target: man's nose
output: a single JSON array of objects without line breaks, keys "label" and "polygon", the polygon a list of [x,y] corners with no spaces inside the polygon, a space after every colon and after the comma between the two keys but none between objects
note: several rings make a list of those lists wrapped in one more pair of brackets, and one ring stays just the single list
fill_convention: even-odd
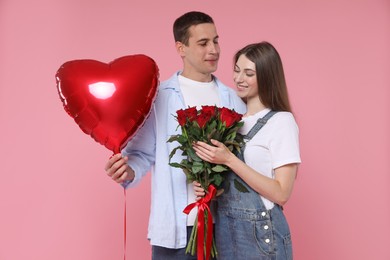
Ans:
[{"label": "man's nose", "polygon": [[211,43],[209,48],[209,52],[213,54],[217,54],[218,52],[218,48],[217,44],[213,43]]}]

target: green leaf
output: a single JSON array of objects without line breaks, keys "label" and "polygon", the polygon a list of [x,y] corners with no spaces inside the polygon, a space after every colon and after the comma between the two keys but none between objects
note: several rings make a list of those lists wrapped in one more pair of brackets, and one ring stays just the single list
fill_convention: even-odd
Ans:
[{"label": "green leaf", "polygon": [[183,172],[185,173],[188,185],[190,183],[191,183],[196,180],[196,175],[194,174],[189,170],[185,168],[184,170],[183,168]]},{"label": "green leaf", "polygon": [[169,163],[170,166],[177,168],[182,168],[182,170],[184,166],[178,163]]},{"label": "green leaf", "polygon": [[243,193],[249,193],[249,191],[241,182],[236,179],[234,179],[234,187],[239,191]]},{"label": "green leaf", "polygon": [[192,165],[193,163],[185,159],[183,159],[180,163],[182,166],[188,169],[191,169],[192,167]]},{"label": "green leaf", "polygon": [[202,161],[202,159],[198,157],[193,149],[194,148],[190,148],[187,150],[187,154],[193,161],[200,162]]},{"label": "green leaf", "polygon": [[169,142],[173,142],[178,140],[179,137],[180,139],[181,135],[173,135],[166,141]]},{"label": "green leaf", "polygon": [[241,122],[238,122],[236,126],[237,128],[237,129],[242,127],[244,125],[244,121],[239,121]]},{"label": "green leaf", "polygon": [[207,126],[207,132],[217,131],[216,130],[217,122],[214,120],[212,121]]},{"label": "green leaf", "polygon": [[209,129],[207,132],[209,133],[206,135],[207,140],[209,140],[213,138],[214,140],[214,136],[217,131],[214,127],[213,129]]},{"label": "green leaf", "polygon": [[169,162],[171,159],[178,149],[182,148],[180,146],[175,148],[174,148],[169,155]]},{"label": "green leaf", "polygon": [[188,140],[185,136],[179,135],[177,139],[177,140],[180,144],[184,144],[188,142]]},{"label": "green leaf", "polygon": [[192,171],[194,174],[198,173],[202,171],[204,167],[203,163],[199,162],[194,162],[192,167]]},{"label": "green leaf", "polygon": [[193,126],[188,129],[188,134],[189,140],[191,136],[193,140],[199,140],[199,138],[201,135],[202,131],[199,126],[197,122],[195,120],[192,125]]},{"label": "green leaf", "polygon": [[238,143],[237,142],[233,140],[228,140],[230,141],[225,141],[224,143],[226,146],[231,145],[238,145]]},{"label": "green leaf", "polygon": [[224,165],[217,165],[213,167],[212,166],[212,171],[217,172],[223,172],[228,170],[228,168],[223,166]]},{"label": "green leaf", "polygon": [[213,179],[213,184],[215,184],[215,186],[219,187],[221,184],[223,180],[223,176],[222,178],[221,174],[214,174]]},{"label": "green leaf", "polygon": [[233,140],[236,138],[236,132],[232,132],[230,135],[230,138],[228,139]]}]

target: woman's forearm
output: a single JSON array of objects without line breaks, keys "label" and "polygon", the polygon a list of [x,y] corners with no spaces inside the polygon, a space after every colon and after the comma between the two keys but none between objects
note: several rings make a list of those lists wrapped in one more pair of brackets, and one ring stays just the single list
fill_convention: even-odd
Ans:
[{"label": "woman's forearm", "polygon": [[273,202],[282,206],[287,202],[292,192],[297,170],[297,164],[289,164],[275,169],[275,179],[270,178],[256,171],[250,167],[238,158],[234,156],[230,158],[226,164],[230,169],[234,172],[254,190],[264,197]]}]

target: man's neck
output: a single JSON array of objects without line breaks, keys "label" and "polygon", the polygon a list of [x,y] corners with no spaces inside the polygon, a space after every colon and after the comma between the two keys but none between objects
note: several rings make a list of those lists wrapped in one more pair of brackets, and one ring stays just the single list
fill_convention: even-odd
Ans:
[{"label": "man's neck", "polygon": [[195,81],[202,82],[211,82],[213,79],[213,77],[211,73],[188,73],[188,72],[184,70],[181,74],[184,77]]}]

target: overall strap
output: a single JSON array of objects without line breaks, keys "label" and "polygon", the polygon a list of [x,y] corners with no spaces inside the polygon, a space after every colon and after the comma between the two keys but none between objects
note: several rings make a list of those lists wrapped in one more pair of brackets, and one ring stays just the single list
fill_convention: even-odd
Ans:
[{"label": "overall strap", "polygon": [[[227,191],[222,194],[220,199],[223,198],[229,201],[225,204],[232,205],[239,205],[236,207],[240,208],[253,209],[259,210],[263,213],[267,211],[266,207],[263,202],[259,197],[259,193],[249,186],[244,180],[234,173],[232,173],[227,175],[228,184],[224,184],[223,188]],[[247,135],[243,136],[244,140],[241,146],[241,150],[236,155],[239,159],[245,162],[244,153],[246,147],[246,143],[254,137],[258,132],[277,111],[270,110],[264,117],[258,119],[254,126],[250,129]],[[230,186],[234,186],[236,189],[229,189]],[[260,219],[264,217],[264,215],[261,215]]]},{"label": "overall strap", "polygon": [[272,116],[278,112],[279,111],[274,111],[270,110],[264,117],[258,119],[256,123],[251,129],[244,137],[247,141],[251,140],[257,133],[267,122]]}]

